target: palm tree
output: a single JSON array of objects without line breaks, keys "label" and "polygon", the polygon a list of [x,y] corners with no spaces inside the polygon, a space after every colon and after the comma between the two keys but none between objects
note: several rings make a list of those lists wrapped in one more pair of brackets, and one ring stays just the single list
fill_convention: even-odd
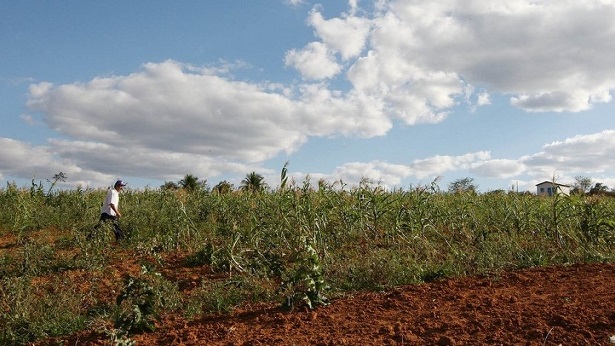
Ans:
[{"label": "palm tree", "polygon": [[186,174],[183,179],[179,181],[179,186],[189,192],[197,191],[198,190],[203,189],[206,185],[206,181],[199,181],[198,177],[195,176],[191,174]]},{"label": "palm tree", "polygon": [[254,172],[252,172],[247,174],[245,178],[241,182],[241,190],[253,192],[262,192],[268,187],[264,180],[263,176]]}]

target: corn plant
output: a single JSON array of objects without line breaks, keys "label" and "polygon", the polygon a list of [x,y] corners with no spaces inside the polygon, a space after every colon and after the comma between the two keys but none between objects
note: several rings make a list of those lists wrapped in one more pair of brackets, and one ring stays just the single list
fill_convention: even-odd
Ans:
[{"label": "corn plant", "polygon": [[[122,225],[128,237],[113,248],[132,252],[136,255],[155,259],[156,265],[164,266],[165,255],[176,251],[189,254],[186,265],[205,266],[214,273],[224,273],[211,282],[204,281],[189,298],[181,297],[174,285],[150,269],[136,276],[126,278],[115,306],[98,317],[116,322],[116,327],[107,331],[114,344],[130,343],[130,333],[153,328],[158,314],[168,309],[178,309],[181,299],[185,313],[226,312],[243,303],[254,301],[282,301],[288,308],[302,304],[313,308],[327,303],[329,297],[355,290],[383,290],[397,285],[436,280],[450,276],[493,272],[530,266],[615,261],[615,198],[607,196],[559,195],[550,198],[502,191],[484,193],[443,193],[436,184],[389,191],[366,180],[351,189],[341,181],[330,184],[320,181],[317,187],[311,186],[309,177],[299,183],[289,179],[286,164],[280,176],[280,189],[253,193],[249,191],[231,191],[211,193],[206,190],[126,190],[121,195]],[[33,181],[30,187],[18,188],[12,183],[0,192],[0,234],[11,240],[0,250],[0,275],[2,279],[1,324],[9,326],[0,332],[0,343],[19,343],[65,332],[28,305],[39,304],[29,280],[40,275],[52,276],[65,270],[86,269],[98,274],[111,264],[116,253],[109,245],[114,242],[111,229],[102,227],[93,233],[106,191],[102,189],[55,190]],[[65,309],[71,330],[85,324],[81,309]],[[46,304],[57,312],[64,311],[53,304],[54,296],[41,294]],[[59,296],[67,307],[75,307],[68,296]],[[55,242],[44,241],[37,237],[52,234]]]}]

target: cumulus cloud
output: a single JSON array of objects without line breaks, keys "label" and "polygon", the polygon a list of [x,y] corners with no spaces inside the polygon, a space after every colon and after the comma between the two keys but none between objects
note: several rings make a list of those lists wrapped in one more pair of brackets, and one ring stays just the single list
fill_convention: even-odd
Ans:
[{"label": "cumulus cloud", "polygon": [[477,95],[477,104],[478,106],[482,106],[491,104],[490,94],[483,92]]},{"label": "cumulus cloud", "polygon": [[0,171],[7,175],[15,176],[28,177],[37,180],[42,180],[49,179],[59,172],[63,172],[70,176],[72,181],[84,185],[88,185],[93,181],[103,184],[114,179],[114,174],[107,175],[94,170],[90,170],[84,169],[68,159],[64,158],[55,151],[52,145],[46,146],[34,146],[28,143],[8,138],[0,138]]},{"label": "cumulus cloud", "polygon": [[[440,176],[456,174],[469,175],[485,178],[512,178],[511,183],[519,183],[531,189],[535,183],[550,179],[555,175],[559,181],[567,183],[572,182],[577,175],[589,175],[597,176],[615,167],[615,158],[612,154],[615,150],[615,130],[606,130],[601,132],[587,135],[581,135],[544,145],[543,151],[513,159],[492,158],[490,152],[486,151],[474,152],[456,156],[444,155],[438,155],[416,160],[407,165],[389,163],[380,161],[347,163],[336,168],[333,173],[323,175],[326,179],[335,180],[342,180],[350,184],[358,184],[364,177],[375,183],[380,183],[385,186],[398,186],[402,180],[407,178],[426,179],[434,179]],[[607,176],[599,180],[608,187],[613,178]],[[534,177],[529,180],[523,180],[527,177]]]},{"label": "cumulus cloud", "polygon": [[456,170],[469,169],[472,165],[474,163],[490,159],[490,152],[480,151],[482,152],[470,153],[459,156],[455,156],[439,155],[424,159],[416,160],[411,163],[410,168],[412,169],[413,175],[419,178],[433,177],[441,175],[447,171]]},{"label": "cumulus cloud", "polygon": [[497,178],[506,178],[513,177],[518,175],[524,171],[525,166],[517,160],[499,159],[492,160],[487,160],[483,162],[478,162],[471,165],[470,172],[477,174],[484,177]]},{"label": "cumulus cloud", "polygon": [[305,112],[302,116],[306,121],[310,133],[321,136],[329,136],[339,134],[347,136],[359,136],[365,138],[383,135],[393,126],[386,114],[382,104],[368,95],[360,93],[352,93],[344,94],[333,91],[320,84],[302,85],[300,99],[301,107]]},{"label": "cumulus cloud", "polygon": [[285,61],[286,66],[291,66],[296,68],[306,79],[317,80],[325,79],[333,77],[341,71],[341,67],[336,61],[332,51],[329,50],[327,46],[319,42],[312,42],[301,50],[291,50],[286,54]]},{"label": "cumulus cloud", "polygon": [[[550,179],[555,175],[559,181],[567,183],[572,182],[577,175],[590,175],[599,177],[601,173],[611,170],[615,163],[615,158],[612,154],[615,150],[615,130],[606,130],[601,132],[587,135],[581,135],[544,145],[543,151],[513,159],[492,158],[490,152],[484,151],[469,153],[457,156],[443,155],[438,155],[416,160],[407,165],[394,164],[378,161],[363,163],[359,161],[338,166],[333,173],[323,176],[333,180],[342,180],[351,184],[357,184],[364,178],[386,186],[398,186],[402,180],[407,178],[426,179],[434,179],[440,176],[456,174],[469,175],[485,178],[515,178],[510,182],[518,182],[531,189],[535,183]],[[608,187],[613,178],[607,176],[599,180]],[[525,177],[533,177],[528,182]]]},{"label": "cumulus cloud", "polygon": [[371,183],[386,186],[395,186],[400,184],[401,180],[411,174],[409,167],[402,165],[386,163],[387,162],[373,161],[375,162],[364,163],[358,162],[348,163],[336,168],[332,174],[328,178],[328,180],[333,180],[342,181],[350,184],[355,185],[366,179]]},{"label": "cumulus cloud", "polygon": [[[235,163],[227,160],[221,160],[205,155],[141,148],[133,148],[119,147],[103,143],[98,143],[78,141],[56,140],[50,140],[50,145],[54,152],[66,160],[84,169],[106,173],[110,175],[117,171],[123,172],[127,175],[142,176],[167,180],[177,180],[187,172],[201,172],[209,176],[216,176],[224,172],[231,172],[240,173],[247,172],[251,167],[246,164]],[[96,160],[91,159],[91,155],[95,155]]]},{"label": "cumulus cloud", "polygon": [[32,115],[28,114],[21,114],[20,117],[25,123],[32,126],[37,125],[42,125],[42,124],[39,120],[34,118]]},{"label": "cumulus cloud", "polygon": [[[610,102],[615,84],[615,70],[610,62],[615,61],[615,47],[603,43],[615,40],[615,4],[609,1],[593,0],[583,2],[518,0],[511,2],[493,2],[452,0],[427,3],[413,0],[391,0],[385,10],[381,3],[374,13],[359,17],[355,2],[350,13],[336,18],[325,19],[318,9],[313,10],[308,21],[323,45],[312,42],[304,49],[325,62],[321,78],[334,77],[332,57],[321,52],[339,52],[343,60],[349,60],[347,75],[355,91],[368,93],[386,105],[390,112],[410,124],[441,121],[447,117],[447,112],[463,94],[464,85],[469,84],[483,88],[487,91],[477,96],[477,106],[489,104],[486,93],[508,94],[512,105],[531,112],[558,111],[577,112],[589,109],[596,103]],[[319,78],[310,59],[294,59],[293,65],[308,78]],[[313,54],[317,46],[319,54]]]},{"label": "cumulus cloud", "polygon": [[[314,10],[311,14],[308,21],[310,25],[314,27],[316,34],[326,46],[341,54],[342,60],[345,60],[356,57],[361,53],[366,43],[366,39],[371,27],[371,23],[370,19],[349,15],[339,18],[325,19],[319,11]],[[353,13],[356,9],[356,2],[351,9]]]},{"label": "cumulus cloud", "polygon": [[615,130],[606,130],[598,133],[586,135],[581,135],[548,144],[543,147],[543,151],[521,158],[522,163],[532,169],[543,171],[553,171],[574,172],[597,173],[612,169],[615,165],[615,157],[612,152],[615,152]]},{"label": "cumulus cloud", "polygon": [[40,112],[46,125],[67,138],[63,140],[50,140],[50,149],[58,156],[85,170],[93,170],[110,174],[109,169],[152,178],[164,179],[195,171],[211,176],[244,170],[282,153],[290,154],[299,148],[311,136],[332,136],[339,135],[369,137],[385,134],[392,125],[378,104],[365,95],[346,94],[330,90],[323,84],[300,84],[295,90],[273,83],[251,83],[236,81],[224,76],[228,69],[200,68],[170,61],[145,64],[141,70],[128,75],[95,78],[88,82],[59,85],[43,82],[31,85],[28,106],[34,111]]},{"label": "cumulus cloud", "polygon": [[265,173],[269,170],[246,164],[220,160],[202,155],[155,150],[144,148],[130,148],[112,145],[106,143],[51,139],[43,146],[34,146],[28,143],[7,138],[0,138],[0,172],[9,175],[35,178],[42,180],[49,179],[59,172],[66,173],[70,178],[72,186],[79,184],[85,186],[105,186],[118,178],[118,172],[125,176],[136,176],[164,180],[177,181],[188,172],[200,172],[209,176],[215,176],[224,172],[232,172],[240,174],[257,169]]},{"label": "cumulus cloud", "polygon": [[48,125],[58,132],[76,139],[105,143],[118,147],[147,148],[238,159],[255,162],[270,158],[282,151],[292,152],[306,140],[304,124],[297,118],[298,110],[295,104],[282,95],[265,91],[257,85],[227,80],[215,75],[185,71],[179,63],[168,61],[160,64],[149,63],[140,71],[127,76],[97,78],[87,83],[78,83],[55,86],[45,83],[33,85],[28,105],[34,110],[42,112]]},{"label": "cumulus cloud", "polygon": [[549,111],[560,112],[567,111],[576,112],[585,110],[590,108],[590,96],[582,92],[574,94],[567,92],[554,92],[550,93],[545,93],[530,95],[525,94],[510,98],[510,103],[514,106],[525,109],[531,112],[544,112]]}]

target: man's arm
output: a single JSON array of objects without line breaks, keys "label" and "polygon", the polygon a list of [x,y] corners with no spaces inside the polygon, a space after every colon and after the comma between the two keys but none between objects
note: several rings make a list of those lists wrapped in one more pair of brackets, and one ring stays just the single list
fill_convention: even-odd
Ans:
[{"label": "man's arm", "polygon": [[121,217],[121,213],[119,211],[116,207],[115,204],[111,203],[109,205],[110,207],[115,213],[117,217]]}]

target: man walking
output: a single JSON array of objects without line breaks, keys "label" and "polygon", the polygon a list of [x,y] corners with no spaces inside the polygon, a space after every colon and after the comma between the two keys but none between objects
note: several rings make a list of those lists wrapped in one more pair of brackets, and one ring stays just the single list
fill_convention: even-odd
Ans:
[{"label": "man walking", "polygon": [[115,235],[116,241],[118,241],[124,238],[124,233],[119,226],[118,220],[122,215],[119,209],[119,193],[126,184],[126,183],[121,180],[117,180],[115,183],[113,188],[109,190],[104,201],[103,205],[101,209],[101,213],[99,221],[96,227],[97,229],[104,222],[111,220],[113,223],[113,230]]}]

